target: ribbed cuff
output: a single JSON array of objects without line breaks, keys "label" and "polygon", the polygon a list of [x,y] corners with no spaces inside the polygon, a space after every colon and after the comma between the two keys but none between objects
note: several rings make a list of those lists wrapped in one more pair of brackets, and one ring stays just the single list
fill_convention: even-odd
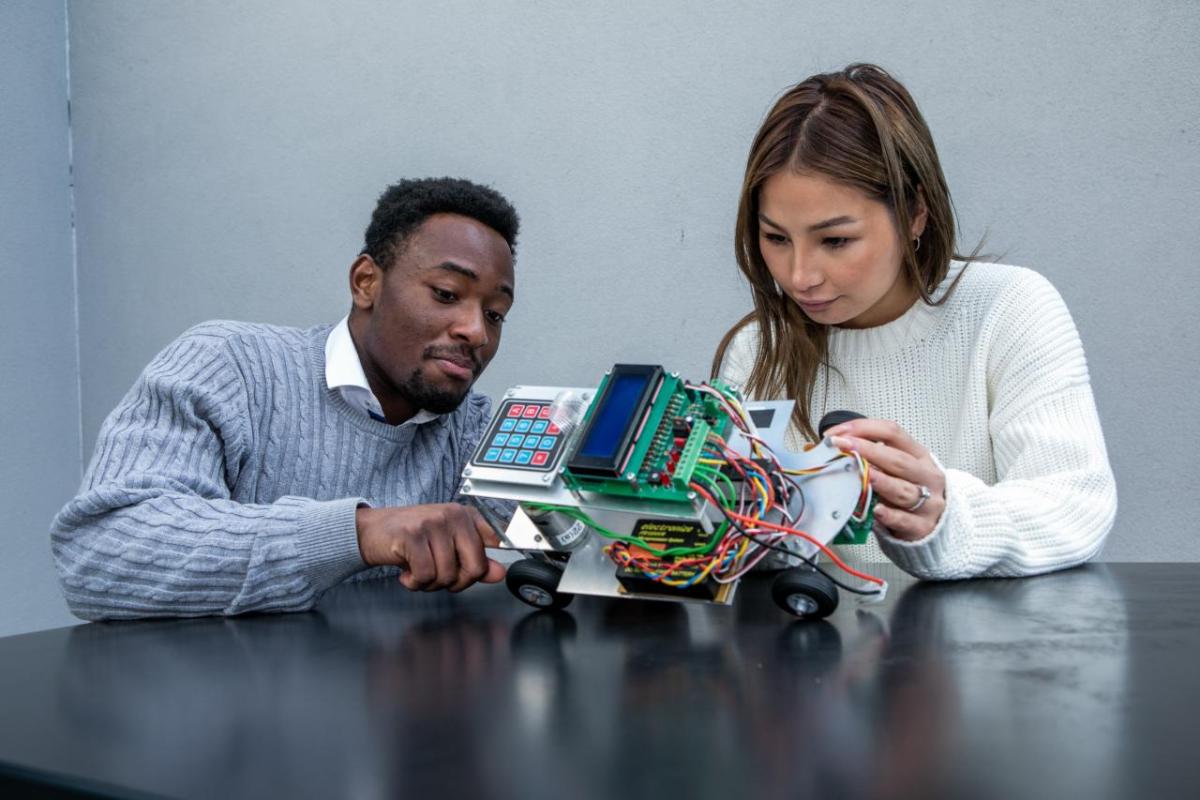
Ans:
[{"label": "ribbed cuff", "polygon": [[317,503],[307,512],[302,522],[297,538],[301,568],[317,592],[322,592],[336,585],[355,572],[366,568],[359,549],[356,522],[356,509],[366,502],[357,497]]}]

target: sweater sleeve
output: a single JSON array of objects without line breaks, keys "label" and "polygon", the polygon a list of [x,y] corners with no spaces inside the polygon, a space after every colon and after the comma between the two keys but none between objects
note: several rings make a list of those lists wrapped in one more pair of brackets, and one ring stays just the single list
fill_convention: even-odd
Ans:
[{"label": "sweater sleeve", "polygon": [[196,327],[158,355],[103,425],[81,492],[62,509],[51,525],[51,544],[62,588],[73,614],[88,620],[167,616],[229,615],[252,611],[294,611],[312,608],[322,592],[364,566],[358,549],[355,520],[358,497],[326,501],[286,496],[270,504],[241,504],[231,499],[231,489],[248,457],[246,423],[249,413],[246,387],[221,338]]},{"label": "sweater sleeve", "polygon": [[878,538],[884,553],[905,570],[921,578],[952,579],[979,576],[1023,576],[1067,568],[1085,562],[1099,552],[1116,516],[1117,496],[1079,335],[1066,307],[1056,290],[1038,274],[1028,272],[1016,288],[998,300],[993,317],[995,331],[987,364],[990,436],[997,479],[993,486],[964,471],[947,468],[947,506],[935,531],[918,542],[901,541],[881,531]]}]

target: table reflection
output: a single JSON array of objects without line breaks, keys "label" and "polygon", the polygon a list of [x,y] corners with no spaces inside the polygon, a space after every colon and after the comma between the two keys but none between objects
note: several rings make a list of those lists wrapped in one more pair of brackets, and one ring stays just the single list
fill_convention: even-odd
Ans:
[{"label": "table reflection", "polygon": [[1118,758],[1124,715],[1128,627],[1121,590],[1103,566],[1024,580],[897,585],[883,604],[858,606],[848,599],[829,622],[798,623],[777,610],[764,580],[747,581],[733,608],[582,598],[562,613],[529,612],[497,586],[453,595],[409,595],[386,581],[350,585],[331,592],[315,614],[86,626],[72,630],[57,676],[59,720],[86,755],[85,768],[119,784],[129,753],[143,753],[139,787],[167,793],[186,785],[214,794],[385,797],[419,791],[504,797],[639,797],[730,792],[851,797],[938,797],[970,791],[975,798],[1050,795],[1061,789],[1101,798],[1119,795]]}]

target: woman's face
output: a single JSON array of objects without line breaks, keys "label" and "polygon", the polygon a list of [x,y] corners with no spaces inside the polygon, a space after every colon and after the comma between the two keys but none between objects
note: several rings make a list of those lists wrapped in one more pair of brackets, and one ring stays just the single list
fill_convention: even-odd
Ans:
[{"label": "woman's face", "polygon": [[[902,271],[902,245],[890,209],[859,190],[833,181],[820,174],[784,171],[771,176],[761,187],[759,199],[759,248],[769,271],[784,293],[796,302],[807,317],[821,324],[857,328],[878,326],[900,317],[919,296]],[[918,236],[924,228],[926,214],[923,205],[914,216],[912,236]]]}]

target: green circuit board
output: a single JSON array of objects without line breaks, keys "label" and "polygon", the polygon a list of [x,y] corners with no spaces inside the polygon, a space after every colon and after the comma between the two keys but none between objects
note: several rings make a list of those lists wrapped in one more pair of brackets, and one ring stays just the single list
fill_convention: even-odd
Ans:
[{"label": "green circuit board", "polygon": [[[675,375],[663,373],[659,367],[651,376],[656,385],[645,384],[642,398],[629,408],[622,407],[613,412],[611,406],[619,402],[619,382],[625,377],[620,371],[623,365],[617,365],[604,379],[582,422],[584,433],[562,476],[570,488],[612,495],[689,503],[689,484],[709,442],[710,433],[722,438],[727,437],[733,424],[728,412],[718,399],[701,390],[690,388]],[[610,455],[606,449],[604,469],[585,464],[590,438],[603,435],[617,442]],[[728,384],[716,383],[721,389],[729,390]]]}]

